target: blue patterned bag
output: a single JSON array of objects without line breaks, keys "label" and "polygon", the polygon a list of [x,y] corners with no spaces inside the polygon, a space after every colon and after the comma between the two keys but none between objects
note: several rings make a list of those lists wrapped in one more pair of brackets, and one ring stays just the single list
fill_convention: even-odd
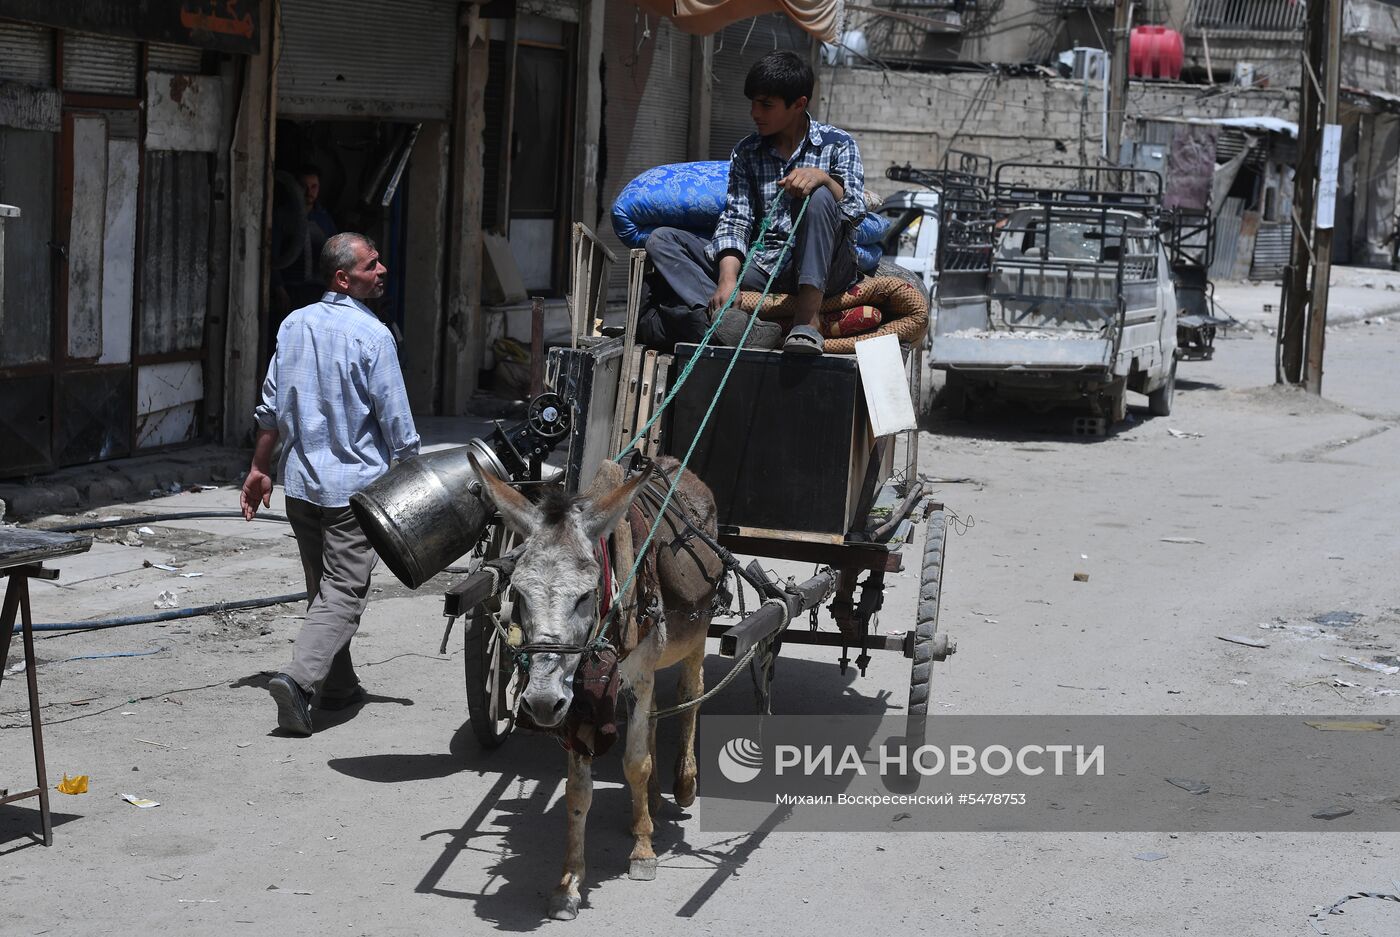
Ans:
[{"label": "blue patterned bag", "polygon": [[[611,212],[613,229],[620,240],[629,248],[643,247],[649,234],[658,227],[676,227],[704,237],[712,236],[727,197],[729,161],[706,161],[663,165],[647,170],[628,183],[618,195]],[[868,212],[855,232],[858,269],[866,273],[873,271],[882,257],[882,250],[878,243],[891,223],[886,218]]]}]

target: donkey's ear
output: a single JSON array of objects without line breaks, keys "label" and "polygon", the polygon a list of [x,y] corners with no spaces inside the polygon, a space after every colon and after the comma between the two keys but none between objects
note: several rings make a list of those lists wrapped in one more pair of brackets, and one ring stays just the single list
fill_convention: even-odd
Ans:
[{"label": "donkey's ear", "polygon": [[630,481],[595,499],[591,499],[583,505],[581,521],[586,536],[589,541],[596,540],[614,530],[630,508],[634,500],[648,477],[648,473],[642,472]]},{"label": "donkey's ear", "polygon": [[469,453],[468,458],[477,477],[481,480],[483,489],[500,513],[508,526],[527,537],[532,536],[542,523],[542,516],[538,508],[515,489],[500,479],[490,470],[482,467],[474,454]]}]

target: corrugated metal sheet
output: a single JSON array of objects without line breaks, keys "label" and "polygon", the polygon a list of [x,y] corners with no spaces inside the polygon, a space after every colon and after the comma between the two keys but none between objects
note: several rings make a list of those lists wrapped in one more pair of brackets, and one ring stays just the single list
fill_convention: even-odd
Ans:
[{"label": "corrugated metal sheet", "polygon": [[1280,276],[1289,260],[1291,244],[1291,222],[1260,222],[1255,241],[1250,277],[1262,279]]},{"label": "corrugated metal sheet", "polygon": [[199,48],[174,44],[150,43],[148,47],[148,70],[166,73],[201,73],[203,53]]},{"label": "corrugated metal sheet", "polygon": [[458,4],[449,0],[399,0],[391,5],[378,0],[300,0],[281,5],[284,43],[278,69],[279,112],[293,116],[343,116],[418,120],[447,119],[450,113]]},{"label": "corrugated metal sheet", "polygon": [[197,350],[202,346],[207,305],[210,205],[209,156],[203,153],[148,151],[143,189],[143,243],[139,321],[140,325],[139,350],[143,355]]},{"label": "corrugated metal sheet", "polygon": [[[613,233],[608,219],[614,199],[624,186],[643,171],[658,165],[687,160],[690,116],[691,37],[674,28],[670,21],[645,14],[629,3],[609,8],[605,38],[607,167],[603,190],[604,221],[598,234],[619,260],[610,271],[609,292],[614,297],[625,296],[627,277],[627,250]],[[649,28],[651,38],[642,38]]]},{"label": "corrugated metal sheet", "polygon": [[54,65],[53,31],[46,28],[15,23],[0,22],[0,80],[16,82],[44,87],[53,87]]},{"label": "corrugated metal sheet", "polygon": [[137,94],[140,53],[139,42],[83,33],[65,32],[63,39],[63,90],[70,92],[82,92],[126,96],[133,96]]},{"label": "corrugated metal sheet", "polygon": [[[776,49],[787,49],[806,57],[810,47],[810,38],[784,15],[775,13],[740,21],[730,25],[716,36],[713,70],[710,158],[727,160],[737,142],[755,130],[749,115],[749,103],[743,92],[744,81],[750,66],[765,54]],[[815,112],[820,117],[820,107]]]},{"label": "corrugated metal sheet", "polygon": [[1235,265],[1243,217],[1244,201],[1238,198],[1227,198],[1224,202],[1216,218],[1214,254],[1209,270],[1209,275],[1212,280],[1226,279],[1230,277]]},{"label": "corrugated metal sheet", "polygon": [[[53,250],[48,246],[53,237],[55,134],[0,127],[0,203],[18,206],[22,216],[5,220],[4,316],[0,317],[0,368],[46,362],[51,356],[52,265]],[[8,464],[0,454],[0,465]]]}]

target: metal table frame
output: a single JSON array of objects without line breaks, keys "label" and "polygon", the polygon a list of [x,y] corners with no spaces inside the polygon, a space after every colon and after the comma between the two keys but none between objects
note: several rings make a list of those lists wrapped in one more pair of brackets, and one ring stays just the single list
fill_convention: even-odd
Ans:
[{"label": "metal table frame", "polygon": [[91,547],[91,537],[8,528],[0,530],[0,572],[8,581],[0,614],[0,682],[3,681],[17,612],[21,622],[37,788],[0,795],[0,805],[35,797],[39,798],[44,846],[52,846],[52,822],[42,734],[42,720],[39,700],[29,588],[30,578],[57,580],[58,570],[44,568],[43,560],[85,552]]}]

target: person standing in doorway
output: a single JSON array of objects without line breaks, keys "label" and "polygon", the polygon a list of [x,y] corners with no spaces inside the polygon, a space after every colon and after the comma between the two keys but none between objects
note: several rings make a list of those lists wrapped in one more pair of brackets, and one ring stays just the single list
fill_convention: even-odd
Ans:
[{"label": "person standing in doorway", "polygon": [[367,602],[371,573],[377,557],[349,507],[349,498],[386,472],[393,462],[418,454],[419,443],[392,335],[362,301],[383,295],[386,270],[372,241],[357,233],[330,236],[321,250],[319,268],[326,291],[319,301],[293,311],[282,324],[255,415],[258,431],[252,463],[241,492],[242,514],[251,521],[260,505],[269,507],[273,482],[271,460],[277,442],[283,443],[277,472],[286,493],[286,511],[299,547],[309,598],[307,617],[296,639],[291,663],[271,680],[268,687],[277,705],[279,728],[300,736],[312,734],[311,700],[323,709],[342,709],[366,698],[353,668],[349,646]]}]

